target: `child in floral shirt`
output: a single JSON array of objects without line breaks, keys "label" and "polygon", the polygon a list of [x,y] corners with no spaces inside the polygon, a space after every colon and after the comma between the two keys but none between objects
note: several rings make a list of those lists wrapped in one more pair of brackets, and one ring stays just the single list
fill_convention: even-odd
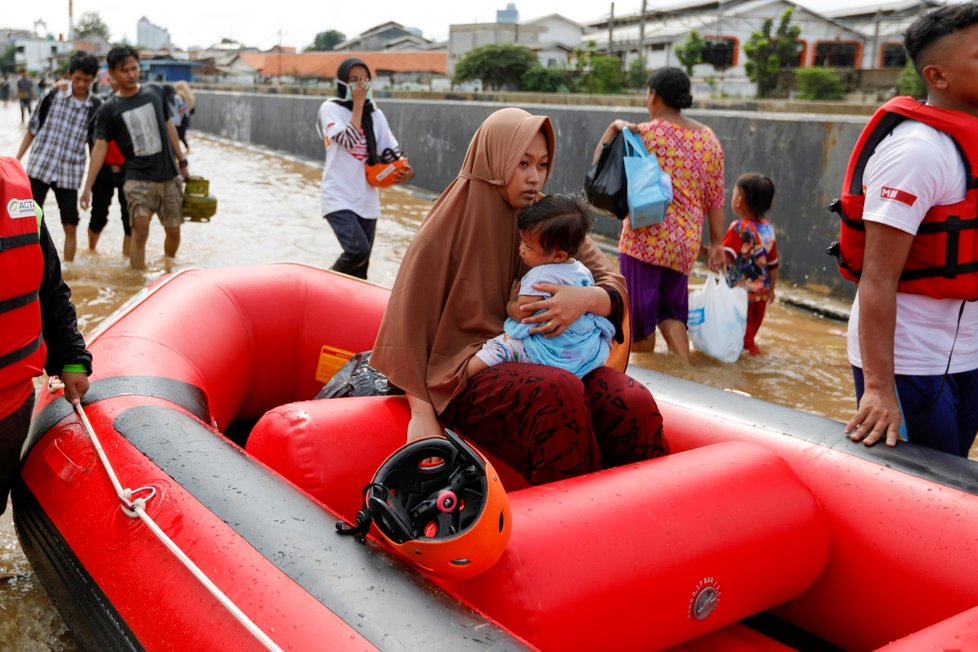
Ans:
[{"label": "child in floral shirt", "polygon": [[764,217],[771,206],[775,191],[774,184],[769,177],[755,173],[741,175],[736,181],[731,200],[731,209],[738,218],[729,227],[722,242],[728,261],[727,279],[731,286],[740,285],[748,291],[747,327],[744,339],[744,348],[752,357],[761,353],[753,340],[763,320],[767,304],[775,300],[776,271],[779,263],[774,227]]}]

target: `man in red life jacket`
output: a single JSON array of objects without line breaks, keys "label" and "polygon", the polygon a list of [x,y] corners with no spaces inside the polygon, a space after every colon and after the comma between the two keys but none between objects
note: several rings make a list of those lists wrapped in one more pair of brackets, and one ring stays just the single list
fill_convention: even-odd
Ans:
[{"label": "man in red life jacket", "polygon": [[[859,408],[845,428],[851,439],[870,446],[883,439],[889,447],[897,445],[902,421],[911,442],[967,457],[978,430],[978,306],[973,265],[978,258],[975,224],[978,189],[975,177],[978,146],[978,2],[944,6],[916,20],[906,32],[904,46],[927,87],[927,104],[908,108],[905,97],[895,102],[892,112],[910,114],[881,139],[862,170],[852,161],[861,161],[862,147],[853,152],[843,197],[842,270],[849,278],[858,278],[859,287],[850,318],[848,342]],[[853,195],[860,195],[861,209],[851,203]],[[927,244],[938,232],[941,246]],[[847,230],[855,223],[859,236]],[[853,170],[863,178],[853,181]]]},{"label": "man in red life jacket", "polygon": [[5,510],[9,491],[18,474],[21,449],[28,433],[34,402],[33,378],[45,370],[52,375],[60,375],[65,385],[65,398],[78,405],[88,390],[92,359],[78,330],[75,310],[70,299],[70,291],[63,279],[58,254],[41,216],[40,208],[33,200],[30,180],[18,161],[11,157],[0,157],[0,303],[0,444],[0,515]]}]

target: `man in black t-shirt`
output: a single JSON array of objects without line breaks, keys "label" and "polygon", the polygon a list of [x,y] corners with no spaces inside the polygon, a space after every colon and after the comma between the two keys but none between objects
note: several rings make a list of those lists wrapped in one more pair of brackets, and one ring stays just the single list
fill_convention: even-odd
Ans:
[{"label": "man in black t-shirt", "polygon": [[124,192],[129,210],[132,228],[130,255],[131,267],[145,269],[145,251],[152,215],[156,212],[165,230],[164,252],[168,256],[175,256],[180,243],[180,230],[183,220],[183,193],[180,175],[185,180],[189,178],[189,172],[169,110],[169,95],[174,92],[170,86],[141,85],[138,52],[130,46],[117,46],[106,55],[110,75],[118,85],[115,95],[103,104],[96,118],[95,130],[96,140],[81,202],[82,209],[90,206],[92,186],[104,162],[108,141],[115,140],[126,161]]}]

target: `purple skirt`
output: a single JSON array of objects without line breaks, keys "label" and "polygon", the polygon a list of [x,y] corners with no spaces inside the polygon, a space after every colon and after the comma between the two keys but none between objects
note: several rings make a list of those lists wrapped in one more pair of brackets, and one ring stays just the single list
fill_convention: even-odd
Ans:
[{"label": "purple skirt", "polygon": [[632,341],[636,342],[644,340],[654,333],[658,323],[667,320],[677,320],[685,324],[688,318],[688,276],[677,271],[643,262],[621,253],[619,257],[619,269],[625,279],[629,302]]}]

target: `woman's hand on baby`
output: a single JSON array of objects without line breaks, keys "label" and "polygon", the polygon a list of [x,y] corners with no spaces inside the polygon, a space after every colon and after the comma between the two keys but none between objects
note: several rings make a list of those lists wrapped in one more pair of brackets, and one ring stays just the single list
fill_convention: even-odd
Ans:
[{"label": "woman's hand on baby", "polygon": [[563,333],[567,327],[588,310],[592,288],[544,283],[535,283],[532,288],[552,294],[551,296],[522,306],[522,310],[527,316],[522,319],[523,324],[537,324],[530,330],[530,334],[541,334],[545,337],[554,337]]}]

